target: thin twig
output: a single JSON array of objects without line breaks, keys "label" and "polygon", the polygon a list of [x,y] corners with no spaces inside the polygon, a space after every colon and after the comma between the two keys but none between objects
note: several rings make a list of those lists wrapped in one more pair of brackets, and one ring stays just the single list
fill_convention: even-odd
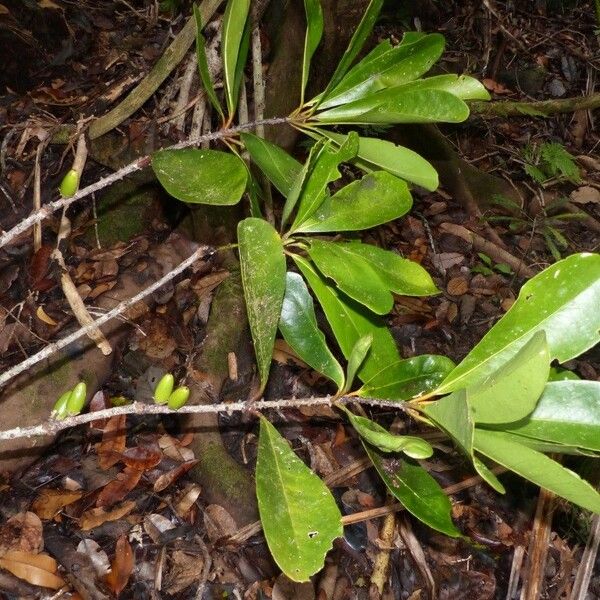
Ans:
[{"label": "thin twig", "polygon": [[119,316],[129,308],[161,287],[195,262],[204,258],[214,250],[206,246],[202,246],[176,267],[160,279],[131,298],[124,300],[102,316],[62,339],[47,346],[21,363],[4,372],[0,377],[0,387],[13,378],[66,346],[112,319]]},{"label": "thin twig", "polygon": [[371,398],[362,398],[347,396],[337,399],[332,396],[283,399],[268,401],[264,400],[203,405],[185,405],[176,412],[164,405],[148,404],[141,402],[135,402],[131,404],[83,414],[62,420],[49,419],[35,426],[27,427],[19,427],[8,430],[0,431],[0,440],[20,439],[26,437],[32,437],[54,435],[62,430],[98,420],[126,414],[145,415],[168,414],[183,414],[251,412],[273,409],[295,408],[305,406],[312,406],[323,405],[331,407],[336,403],[357,403],[376,407],[404,409],[402,402],[375,399]]},{"label": "thin twig", "polygon": [[[62,198],[49,203],[23,220],[17,225],[0,236],[0,249],[34,225],[42,221],[54,212],[62,208],[66,208],[75,202],[96,192],[137,171],[149,166],[151,162],[151,156],[147,155],[139,158],[104,178],[80,190],[70,198]],[[167,149],[180,149],[195,146],[205,142],[217,140],[236,135],[240,131],[256,128],[259,123],[253,122],[209,133],[196,138],[186,140],[168,147]],[[268,125],[274,125],[290,122],[290,117],[278,117],[264,120],[259,124]]]}]

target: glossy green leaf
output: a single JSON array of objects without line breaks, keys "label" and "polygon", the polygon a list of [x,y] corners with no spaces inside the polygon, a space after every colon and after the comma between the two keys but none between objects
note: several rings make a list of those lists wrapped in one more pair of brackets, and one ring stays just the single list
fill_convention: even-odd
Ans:
[{"label": "glossy green leaf", "polygon": [[224,79],[228,112],[230,116],[233,116],[237,104],[236,83],[236,70],[244,37],[250,4],[250,0],[228,0],[223,19],[222,34],[222,48]]},{"label": "glossy green leaf", "polygon": [[198,69],[201,82],[208,98],[212,105],[223,119],[224,114],[215,92],[208,65],[206,54],[206,46],[205,39],[202,33],[203,28],[201,12],[195,3],[193,9],[196,26],[196,48]]},{"label": "glossy green leaf", "polygon": [[514,438],[501,432],[475,429],[474,447],[480,452],[496,462],[534,483],[576,504],[593,512],[600,513],[600,494],[587,482],[578,475],[543,454],[514,441]]},{"label": "glossy green leaf", "polygon": [[241,139],[254,162],[283,196],[287,196],[291,189],[294,181],[303,167],[299,162],[277,145],[270,142],[263,138],[247,132],[242,132],[240,135]]},{"label": "glossy green leaf", "polygon": [[468,401],[473,413],[473,418],[476,423],[492,424],[497,423],[506,423],[520,420],[532,412],[545,387],[548,377],[550,360],[544,331],[537,331],[519,351],[503,365],[487,377],[481,384],[467,389]]},{"label": "glossy green leaf", "polygon": [[358,392],[358,396],[394,400],[409,400],[415,397],[429,392],[435,389],[439,384],[454,367],[454,363],[447,357],[439,355],[421,355],[393,363],[378,372],[373,378],[366,382]]},{"label": "glossy green leaf", "polygon": [[323,32],[324,25],[322,8],[319,0],[304,0],[304,4],[307,24],[305,36],[305,40],[302,65],[301,86],[301,104],[304,104],[304,93],[308,79],[311,59],[320,42]]},{"label": "glossy green leaf", "polygon": [[447,91],[434,89],[419,89],[403,91],[399,88],[389,88],[359,100],[323,111],[315,114],[314,118],[322,124],[391,124],[440,122],[457,123],[466,120],[469,115],[469,110],[464,101]]},{"label": "glossy green leaf", "polygon": [[301,276],[296,273],[288,272],[286,278],[286,288],[279,325],[280,330],[285,340],[301,359],[318,372],[323,374],[336,383],[338,390],[343,389],[345,380],[343,369],[330,351],[326,343],[325,337],[318,327],[312,299],[305,283]]},{"label": "glossy green leaf", "polygon": [[479,100],[486,101],[490,99],[490,95],[481,82],[474,78],[466,75],[447,74],[421,79],[405,84],[398,88],[398,93],[403,93],[414,90],[422,90],[431,89],[440,90],[448,92],[462,100]]},{"label": "glossy green leaf", "polygon": [[420,407],[423,413],[438,425],[441,429],[445,431],[463,453],[472,463],[479,475],[494,489],[500,493],[505,493],[504,487],[486,465],[474,456],[473,451],[474,423],[471,408],[468,403],[466,390],[460,390],[429,404]]},{"label": "glossy green leaf", "polygon": [[370,313],[364,311],[363,307],[342,294],[334,285],[330,285],[314,268],[307,260],[294,254],[293,259],[308,282],[322,307],[328,321],[343,354],[348,359],[356,343],[361,337],[371,334],[373,339],[370,351],[366,359],[358,371],[358,377],[363,381],[369,380],[381,370],[381,365],[398,362],[400,358],[393,338],[389,330],[383,322]]},{"label": "glossy green leaf", "polygon": [[348,46],[336,68],[324,92],[319,96],[318,101],[328,96],[330,91],[335,88],[344,77],[370,35],[381,10],[383,4],[383,0],[371,0],[365,11],[359,24],[353,34]]},{"label": "glossy green leaf", "polygon": [[401,217],[409,211],[412,205],[412,198],[404,181],[383,171],[379,171],[367,175],[360,180],[349,184],[332,196],[325,199],[315,213],[298,228],[297,232],[326,232],[351,231],[367,229]]},{"label": "glossy green leaf", "polygon": [[[407,148],[382,139],[366,137],[360,137],[357,158],[354,162],[359,167],[367,171],[371,171],[380,169],[431,191],[437,189],[439,182],[437,172],[431,164],[416,152]],[[343,140],[345,136],[319,128],[320,134],[339,143]]]},{"label": "glossy green leaf", "polygon": [[575,380],[577,381],[581,379],[577,374],[567,369],[556,367],[551,367],[548,378],[548,382],[554,381]]},{"label": "glossy green leaf", "polygon": [[443,35],[435,33],[423,36],[411,43],[404,43],[393,47],[388,39],[381,43],[349,71],[340,83],[330,91],[320,104],[320,109],[325,109],[355,101],[387,88],[395,87],[418,78],[429,70],[442,55],[445,43]]},{"label": "glossy green leaf", "polygon": [[244,71],[247,62],[250,45],[251,21],[247,19],[244,29],[243,29],[234,76],[232,95],[234,102],[234,109],[240,96],[240,90],[242,82],[244,78]]},{"label": "glossy green leaf", "polygon": [[458,537],[462,535],[452,521],[451,515],[452,507],[450,500],[437,482],[426,470],[416,463],[407,459],[386,458],[371,446],[364,444],[367,453],[378,473],[390,491],[412,515],[430,527],[452,537]]},{"label": "glossy green leaf", "polygon": [[367,334],[359,339],[355,344],[348,359],[346,378],[346,384],[343,390],[343,394],[347,393],[350,389],[360,367],[365,361],[373,342],[373,338],[372,334]]},{"label": "glossy green leaf", "polygon": [[363,440],[382,451],[387,453],[394,452],[404,452],[408,457],[416,459],[427,459],[433,455],[433,449],[430,444],[421,438],[413,436],[400,435],[396,435],[389,432],[377,423],[365,417],[354,414],[344,407],[342,407],[354,428]]},{"label": "glossy green leaf", "polygon": [[272,226],[265,220],[253,217],[242,220],[238,225],[238,237],[241,273],[247,312],[258,366],[262,392],[267,382],[278,323],[280,318],[286,282],[286,263],[281,238]]},{"label": "glossy green leaf", "polygon": [[440,293],[428,272],[416,262],[403,258],[394,252],[385,250],[370,244],[351,241],[353,242],[330,242],[328,246],[335,246],[339,254],[350,263],[358,258],[368,264],[369,268],[374,271],[384,284],[388,290],[397,294],[409,296],[425,296]]},{"label": "glossy green leaf", "polygon": [[283,208],[281,222],[283,228],[288,221],[298,201],[319,157],[326,151],[327,141],[320,139],[311,147],[308,158],[296,176],[289,191],[286,195],[286,201]]},{"label": "glossy green leaf", "polygon": [[600,453],[592,450],[580,448],[578,446],[562,444],[554,442],[546,441],[518,434],[508,430],[502,432],[516,443],[524,445],[532,449],[542,453],[549,453],[574,455],[600,457]]},{"label": "glossy green leaf", "polygon": [[502,425],[502,429],[517,434],[565,445],[600,451],[600,381],[582,381],[564,380],[547,384],[533,412],[524,419],[516,422]]},{"label": "glossy green leaf", "polygon": [[585,253],[573,255],[556,263],[534,277],[523,286],[516,301],[509,310],[492,328],[467,356],[448,376],[437,391],[443,393],[478,383],[485,379],[488,373],[497,369],[516,353],[532,336],[536,331],[545,330],[550,358],[563,362],[572,359],[595,345],[600,339],[600,255]]},{"label": "glossy green leaf", "polygon": [[296,456],[287,443],[270,423],[261,416],[256,471],[256,491],[261,522],[267,543],[275,561],[287,577],[295,581],[306,581],[323,567],[326,553],[331,549],[334,540],[342,535],[341,514],[331,493],[321,479],[314,473]]},{"label": "glossy green leaf", "polygon": [[351,132],[337,150],[333,149],[331,143],[327,143],[322,152],[320,152],[303,186],[298,203],[297,214],[290,231],[295,231],[310,217],[314,214],[325,198],[328,192],[327,187],[329,183],[342,177],[338,168],[340,163],[350,160],[355,157],[358,149],[358,136],[355,132]]},{"label": "glossy green leaf", "polygon": [[371,267],[368,262],[359,255],[345,252],[343,246],[335,243],[312,239],[308,251],[309,256],[322,274],[335,281],[340,290],[375,313],[383,315],[388,313],[393,308],[393,296],[379,276]]},{"label": "glossy green leaf", "polygon": [[236,204],[241,198],[247,185],[247,171],[244,162],[233,154],[212,150],[188,149],[170,150],[166,149],[155,152],[152,157],[152,167],[156,176],[161,184],[169,194],[182,201],[195,204],[226,205]]}]

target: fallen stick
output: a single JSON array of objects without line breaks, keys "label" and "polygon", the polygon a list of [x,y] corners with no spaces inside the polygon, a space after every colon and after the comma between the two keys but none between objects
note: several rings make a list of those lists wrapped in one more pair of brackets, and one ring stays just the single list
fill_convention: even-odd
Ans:
[{"label": "fallen stick", "polygon": [[497,245],[464,227],[453,223],[443,223],[439,225],[440,231],[454,235],[472,244],[474,249],[487,255],[497,263],[504,263],[510,266],[516,275],[532,278],[537,274],[522,261]]}]

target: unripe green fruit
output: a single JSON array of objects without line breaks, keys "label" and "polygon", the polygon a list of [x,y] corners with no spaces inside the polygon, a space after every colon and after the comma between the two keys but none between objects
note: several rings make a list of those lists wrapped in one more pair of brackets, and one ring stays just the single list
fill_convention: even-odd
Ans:
[{"label": "unripe green fruit", "polygon": [[79,414],[83,408],[85,404],[87,392],[87,387],[85,382],[79,382],[73,389],[71,393],[67,402],[67,414],[70,416],[74,416]]},{"label": "unripe green fruit", "polygon": [[56,402],[51,413],[51,417],[60,420],[64,419],[67,415],[67,404],[73,390],[68,390],[61,395]]},{"label": "unripe green fruit", "polygon": [[60,184],[59,189],[61,196],[67,198],[72,196],[78,191],[79,185],[79,175],[76,170],[70,169],[64,177]]},{"label": "unripe green fruit", "polygon": [[190,394],[190,389],[186,386],[182,386],[173,391],[168,400],[168,407],[172,410],[177,410],[186,404],[189,398]]},{"label": "unripe green fruit", "polygon": [[166,404],[173,391],[174,383],[174,378],[171,373],[167,373],[161,378],[156,387],[154,391],[154,400],[156,404]]}]

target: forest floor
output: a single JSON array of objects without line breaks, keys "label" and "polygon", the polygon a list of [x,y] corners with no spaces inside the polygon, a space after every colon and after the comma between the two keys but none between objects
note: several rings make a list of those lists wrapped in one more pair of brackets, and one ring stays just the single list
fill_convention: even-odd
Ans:
[{"label": "forest floor", "polygon": [[[419,598],[466,599],[517,598],[536,569],[541,573],[537,598],[558,599],[570,597],[592,516],[560,500],[546,498],[539,489],[510,474],[502,475],[508,493],[501,497],[476,478],[446,439],[434,438],[437,453],[425,466],[451,494],[454,521],[467,537],[453,540],[424,526],[404,512],[372,510],[390,503],[367,461],[355,435],[330,408],[280,410],[274,417],[292,446],[331,487],[344,515],[356,515],[329,555],[324,571],[309,584],[294,584],[279,574],[259,530],[246,529],[191,476],[197,458],[175,417],[116,417],[62,433],[38,461],[6,476],[0,490],[0,598],[207,598],[281,599]],[[568,254],[600,249],[600,141],[592,112],[583,110],[547,118],[528,116],[493,118],[474,115],[462,125],[442,128],[461,159],[504,182],[511,196],[479,190],[480,217],[473,216],[444,186],[434,192],[414,190],[415,206],[408,216],[366,233],[365,239],[423,264],[442,293],[428,298],[397,297],[388,321],[403,357],[438,353],[459,361],[512,305],[525,278],[514,268],[521,261],[535,273]],[[52,199],[71,159],[72,148],[50,143],[48,132],[60,124],[78,122],[82,115],[103,114],[122,99],[158,59],[185,19],[157,12],[156,4],[139,0],[73,4],[59,0],[44,0],[34,7],[2,1],[0,5],[0,53],[5,63],[0,84],[0,225],[6,231],[31,211],[36,158],[41,171],[42,203]],[[424,2],[412,13],[388,9],[375,29],[376,36],[399,39],[403,31],[416,27],[445,34],[448,43],[441,67],[451,72],[467,72],[483,80],[495,100],[557,99],[594,93],[600,64],[598,27],[591,2],[524,3]],[[71,232],[62,250],[77,292],[90,308],[101,306],[124,272],[141,271],[151,260],[171,265],[174,257],[160,251],[169,235],[185,221],[185,210],[151,182],[137,180],[96,196],[93,203],[70,208]],[[228,274],[212,261],[173,280],[119,340],[116,356],[91,409],[104,408],[112,397],[149,399],[154,381],[167,370],[184,380],[204,334],[214,291]],[[60,284],[60,272],[52,258],[60,217],[44,220],[37,251],[30,230],[0,251],[0,369],[5,371],[77,326]],[[194,106],[194,88],[178,109],[187,63],[185,59],[158,92],[117,130],[122,156],[134,156],[183,138]],[[278,342],[267,399],[327,393],[325,382]],[[251,472],[257,456],[256,420],[224,414],[219,420],[226,448]],[[222,390],[220,401],[246,400],[252,391],[252,355],[249,349]],[[83,185],[107,175],[118,159],[113,146],[98,144],[87,163]],[[586,379],[600,379],[600,348],[565,365]],[[507,264],[495,243],[487,249],[463,238],[470,229],[485,237],[492,229],[515,264]],[[396,431],[426,431],[390,410],[380,409],[377,417]],[[375,565],[385,555],[390,563],[383,592],[369,584]],[[600,572],[598,561],[586,598],[600,598]],[[541,568],[529,559],[540,544],[547,550]],[[19,424],[19,415],[3,415],[3,429]],[[578,468],[592,472],[598,461],[580,461]],[[383,522],[392,517],[394,535],[386,534]],[[303,160],[307,148],[299,144],[294,153]],[[269,64],[268,38],[264,35],[265,65]],[[39,553],[45,548],[56,562]]]}]

